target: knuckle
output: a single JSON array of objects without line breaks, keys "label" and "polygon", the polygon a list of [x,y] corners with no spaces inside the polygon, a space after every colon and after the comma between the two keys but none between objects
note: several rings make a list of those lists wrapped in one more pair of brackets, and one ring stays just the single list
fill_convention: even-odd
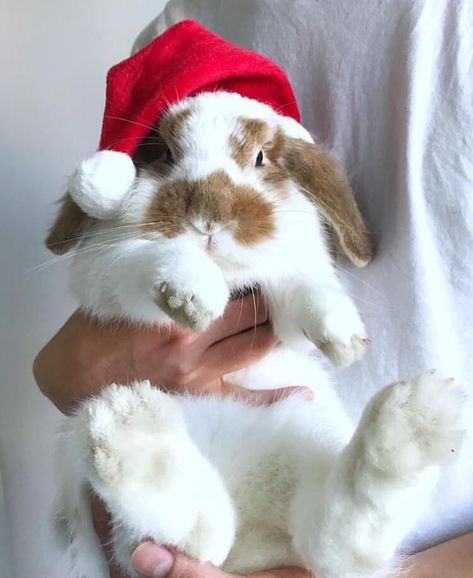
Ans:
[{"label": "knuckle", "polygon": [[265,353],[268,349],[272,349],[277,343],[277,339],[273,333],[271,328],[268,325],[267,327],[261,328],[258,333],[258,337],[255,341],[255,345],[258,352]]},{"label": "knuckle", "polygon": [[191,366],[187,363],[182,360],[176,359],[174,362],[170,372],[170,376],[172,383],[176,386],[181,387],[186,385],[190,381],[192,370]]},{"label": "knuckle", "polygon": [[178,330],[172,337],[170,341],[170,347],[177,354],[189,353],[189,348],[194,345],[197,339],[197,334],[192,332],[183,330]]}]

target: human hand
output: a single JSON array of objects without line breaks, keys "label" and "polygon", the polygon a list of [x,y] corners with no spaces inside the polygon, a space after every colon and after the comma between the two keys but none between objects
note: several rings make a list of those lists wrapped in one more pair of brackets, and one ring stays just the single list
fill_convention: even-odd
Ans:
[{"label": "human hand", "polygon": [[[164,548],[150,542],[144,542],[136,548],[132,556],[133,565],[136,571],[145,578],[242,578],[238,575],[230,574],[209,563],[202,564],[173,549]],[[310,572],[304,569],[296,567],[284,567],[250,574],[247,578],[310,578]],[[111,578],[126,578],[119,574]]]},{"label": "human hand", "polygon": [[[405,562],[405,567],[399,570],[397,576],[407,578],[440,578],[446,576],[453,578],[473,578],[473,533],[469,533],[410,556]],[[237,575],[226,573],[210,564],[202,564],[174,550],[161,547],[151,542],[144,542],[137,547],[132,556],[133,565],[136,571],[145,578],[242,578]],[[296,567],[286,567],[254,573],[244,578],[311,578],[311,573],[304,569]],[[111,578],[128,578],[117,569],[115,573],[111,573]]]},{"label": "human hand", "polygon": [[177,327],[166,328],[135,326],[128,324],[105,325],[87,317],[80,311],[75,312],[38,355],[34,363],[34,376],[41,390],[63,413],[69,413],[83,399],[98,392],[102,387],[113,382],[126,383],[134,380],[149,379],[155,384],[174,392],[185,391],[194,393],[227,392],[227,385],[221,380],[221,376],[244,367],[268,354],[277,342],[268,322],[267,311],[260,296],[249,296],[230,302],[222,318],[213,323],[209,329],[201,333],[196,333]]}]

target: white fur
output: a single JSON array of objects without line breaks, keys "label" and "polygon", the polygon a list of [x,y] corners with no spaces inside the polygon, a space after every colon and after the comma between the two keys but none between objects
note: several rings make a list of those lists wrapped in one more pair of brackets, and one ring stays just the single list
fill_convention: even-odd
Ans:
[{"label": "white fur", "polygon": [[101,219],[110,219],[116,215],[124,197],[130,189],[136,178],[136,170],[132,160],[127,154],[108,150],[104,150],[96,153],[91,157],[81,162],[70,179],[68,189],[72,198],[85,213],[94,218]]},{"label": "white fur", "polygon": [[[85,402],[76,415],[68,419],[61,439],[62,475],[57,507],[74,561],[73,578],[107,578],[99,541],[94,537],[85,498],[88,485],[105,501],[114,522],[113,546],[117,561],[134,577],[129,556],[136,542],[149,537],[239,573],[292,564],[306,565],[320,578],[366,578],[387,569],[407,532],[414,526],[438,477],[439,467],[460,444],[462,393],[457,386],[430,373],[386,387],[372,399],[356,429],[351,425],[331,385],[322,361],[311,349],[317,344],[335,364],[349,364],[361,356],[366,345],[364,327],[350,298],[343,291],[330,260],[318,211],[293,184],[284,200],[268,187],[252,168],[242,169],[229,157],[228,135],[238,128],[238,115],[261,119],[295,137],[311,140],[305,130],[292,120],[281,117],[265,105],[223,92],[191,97],[172,109],[188,108],[193,112],[182,137],[182,158],[165,178],[141,174],[124,198],[115,220],[95,223],[74,260],[71,284],[83,308],[104,319],[125,318],[134,322],[168,324],[175,322],[201,330],[221,314],[232,291],[257,285],[266,299],[275,331],[283,343],[262,361],[227,377],[231,382],[255,389],[297,384],[310,386],[316,394],[313,403],[295,396],[268,407],[253,407],[231,399],[168,396],[144,382],[128,386],[111,386],[97,397]],[[224,170],[236,183],[249,185],[277,206],[275,236],[253,247],[241,247],[234,239],[231,224],[216,233],[213,251],[205,251],[205,238],[191,222],[185,233],[174,239],[137,237],[137,231],[153,195],[170,179],[205,177],[215,170]]]}]

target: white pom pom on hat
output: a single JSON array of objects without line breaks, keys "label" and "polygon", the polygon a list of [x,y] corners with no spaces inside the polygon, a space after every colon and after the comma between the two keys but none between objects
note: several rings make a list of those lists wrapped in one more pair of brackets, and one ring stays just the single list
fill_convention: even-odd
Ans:
[{"label": "white pom pom on hat", "polygon": [[136,168],[130,156],[124,153],[110,150],[100,150],[91,157],[82,161],[78,166],[69,181],[68,192],[77,205],[90,217],[102,220],[109,219],[116,215],[125,196],[131,188],[136,178]]}]

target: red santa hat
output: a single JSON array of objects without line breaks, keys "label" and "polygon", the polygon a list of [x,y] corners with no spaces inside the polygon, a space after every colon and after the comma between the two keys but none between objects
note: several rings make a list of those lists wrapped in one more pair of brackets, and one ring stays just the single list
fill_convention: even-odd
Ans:
[{"label": "red santa hat", "polygon": [[171,27],[136,54],[112,67],[107,76],[106,103],[99,149],[120,151],[132,156],[143,139],[169,106],[189,96],[219,90],[236,93],[259,101],[268,105],[280,114],[300,120],[300,114],[293,90],[284,72],[270,60],[258,54],[241,48],[226,41],[194,21],[186,20]]}]

